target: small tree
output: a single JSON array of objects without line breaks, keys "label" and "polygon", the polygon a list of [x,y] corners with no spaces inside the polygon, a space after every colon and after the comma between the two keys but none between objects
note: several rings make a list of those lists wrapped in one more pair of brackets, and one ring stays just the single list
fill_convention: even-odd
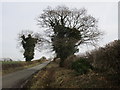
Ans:
[{"label": "small tree", "polygon": [[34,50],[37,44],[39,44],[40,40],[41,42],[40,38],[37,37],[35,33],[34,35],[33,32],[29,31],[21,31],[23,32],[19,34],[20,43],[24,50],[24,54],[23,52],[24,57],[26,60],[27,61],[31,61],[34,57]]},{"label": "small tree", "polygon": [[69,56],[74,54],[75,52],[79,51],[78,46],[85,43],[95,45],[98,40],[100,35],[102,35],[102,33],[98,30],[97,21],[95,18],[90,15],[87,15],[87,10],[85,9],[69,9],[68,7],[64,6],[59,6],[53,9],[50,7],[49,7],[43,11],[43,13],[39,16],[37,20],[39,25],[41,25],[43,27],[50,28],[46,30],[48,31],[49,30],[54,33],[48,36],[51,38],[51,42],[54,50],[57,56],[57,57],[61,59],[60,64],[61,68],[63,65],[63,63],[65,59]]}]

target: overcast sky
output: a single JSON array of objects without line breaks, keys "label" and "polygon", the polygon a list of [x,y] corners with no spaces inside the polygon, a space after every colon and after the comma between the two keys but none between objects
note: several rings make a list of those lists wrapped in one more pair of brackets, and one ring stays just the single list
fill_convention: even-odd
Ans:
[{"label": "overcast sky", "polygon": [[[9,57],[15,60],[19,59],[23,60],[23,56],[21,52],[20,54],[20,49],[15,47],[17,46],[17,35],[21,30],[25,30],[27,29],[32,30],[37,32],[37,31],[41,32],[41,29],[36,25],[37,23],[35,19],[38,16],[42,13],[43,9],[44,9],[48,6],[55,7],[58,5],[65,5],[69,7],[70,8],[86,8],[88,12],[87,13],[98,19],[98,25],[100,30],[105,32],[105,34],[103,38],[100,42],[99,45],[102,46],[114,40],[118,39],[118,3],[116,2],[88,2],[90,3],[84,2],[86,3],[78,2],[35,2],[37,3],[24,2],[20,3],[19,1],[18,3],[12,2],[5,2],[1,5],[0,3],[0,8],[3,7],[0,10],[1,11],[2,9],[2,36],[2,40],[0,40],[0,44],[2,44],[2,51],[1,53],[0,51],[1,58],[4,57]],[[47,53],[47,54],[43,52],[41,53],[37,52],[36,54],[35,52],[35,59],[42,57],[41,56],[51,57],[53,56],[49,53]],[[92,49],[81,46],[80,49],[80,51],[84,52],[85,51]],[[1,19],[1,14],[0,17]],[[0,48],[1,50],[1,46]],[[2,53],[2,56],[1,54]]]}]

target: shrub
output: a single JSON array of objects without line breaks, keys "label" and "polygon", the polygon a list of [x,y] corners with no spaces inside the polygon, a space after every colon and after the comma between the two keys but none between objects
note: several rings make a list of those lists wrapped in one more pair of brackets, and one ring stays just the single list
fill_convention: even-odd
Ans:
[{"label": "shrub", "polygon": [[89,61],[90,59],[94,67],[101,69],[103,69],[103,71],[106,70],[104,71],[108,70],[112,69],[110,70],[114,69],[115,72],[120,72],[120,40],[115,40],[115,41],[108,44],[104,47],[100,47],[100,48],[89,53],[87,53],[87,55],[89,59]]},{"label": "shrub", "polygon": [[71,69],[72,63],[76,61],[77,59],[78,61],[78,57],[76,55],[72,55],[70,56],[65,60],[63,65],[64,65],[65,68]]},{"label": "shrub", "polygon": [[[119,76],[120,74],[120,40],[116,40],[108,44],[104,47],[100,47],[100,48],[88,53],[87,54],[88,59],[90,60],[92,64],[97,70],[98,71],[104,72],[103,71],[108,75],[117,76]],[[118,77],[117,80],[120,80],[120,77]]]},{"label": "shrub", "polygon": [[85,74],[90,70],[88,69],[92,69],[92,67],[89,62],[88,62],[86,58],[81,58],[76,61],[72,63],[72,69],[74,69],[77,73],[81,74]]}]

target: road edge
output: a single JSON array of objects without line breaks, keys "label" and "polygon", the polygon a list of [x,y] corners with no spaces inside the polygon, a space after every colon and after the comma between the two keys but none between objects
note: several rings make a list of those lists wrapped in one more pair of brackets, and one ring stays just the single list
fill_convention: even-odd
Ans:
[{"label": "road edge", "polygon": [[21,84],[20,89],[24,89],[26,85],[33,77],[35,75],[41,70],[43,70],[47,65],[51,63],[51,60],[46,66],[41,69],[36,71],[36,72],[29,77],[28,78],[28,79],[24,81],[22,85]]}]

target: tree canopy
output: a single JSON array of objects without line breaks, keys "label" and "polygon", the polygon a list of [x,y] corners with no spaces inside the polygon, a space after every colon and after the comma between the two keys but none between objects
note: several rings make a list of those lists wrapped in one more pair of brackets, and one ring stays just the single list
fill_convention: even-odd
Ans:
[{"label": "tree canopy", "polygon": [[38,17],[37,22],[38,20],[38,25],[39,25],[43,26],[41,27],[50,28],[46,30],[50,30],[48,31],[52,32],[54,33],[48,36],[51,38],[51,42],[53,47],[53,49],[55,52],[57,57],[61,58],[60,66],[62,66],[63,62],[68,56],[72,55],[76,52],[79,51],[78,46],[82,44],[90,44],[95,45],[96,43],[99,39],[102,34],[103,33],[98,30],[98,24],[97,26],[98,21],[92,16],[87,14],[87,10],[84,8],[80,9],[76,9],[76,8],[71,9],[65,6],[56,6],[58,7],[54,8],[49,7],[42,11],[44,12]]},{"label": "tree canopy", "polygon": [[23,47],[24,51],[23,56],[24,54],[24,58],[27,60],[25,61],[31,61],[34,57],[34,53],[35,47],[39,46],[41,43],[41,39],[42,39],[38,33],[34,33],[31,31],[27,30],[25,31],[25,30],[20,33],[19,34],[18,40],[20,45]]}]

